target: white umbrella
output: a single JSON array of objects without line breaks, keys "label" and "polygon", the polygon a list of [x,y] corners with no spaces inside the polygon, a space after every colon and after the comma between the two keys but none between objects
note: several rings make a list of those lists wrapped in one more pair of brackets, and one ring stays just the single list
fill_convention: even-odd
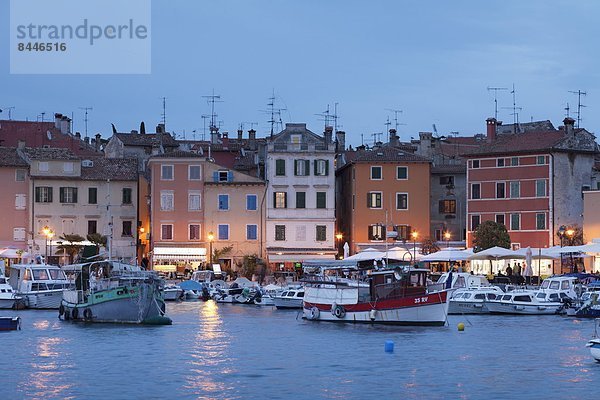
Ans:
[{"label": "white umbrella", "polygon": [[495,246],[493,247],[474,254],[468,257],[469,260],[487,260],[510,259],[523,259],[526,257],[508,249]]},{"label": "white umbrella", "polygon": [[532,254],[532,260],[538,260],[542,259],[547,260],[551,260],[559,258],[561,256],[557,253],[553,252],[553,248],[547,249],[549,248],[531,248],[522,248],[514,252],[515,253],[526,258],[527,253],[528,249],[530,249]]},{"label": "white umbrella", "polygon": [[350,261],[358,261],[379,260],[386,256],[384,252],[374,251],[364,251],[359,253],[358,253],[348,257],[344,259]]},{"label": "white umbrella", "polygon": [[436,262],[457,261],[461,261],[469,259],[470,254],[466,252],[459,250],[443,250],[437,252],[426,255],[421,257],[420,261],[429,262]]},{"label": "white umbrella", "polygon": [[20,250],[12,248],[8,248],[0,252],[0,257],[3,258],[15,259],[28,257],[30,255],[29,254]]},{"label": "white umbrella", "polygon": [[349,246],[348,242],[345,242],[344,246],[343,244],[344,259],[347,259],[349,255]]},{"label": "white umbrella", "polygon": [[528,248],[527,246],[525,254],[525,259],[526,267],[524,272],[524,276],[531,276],[533,275],[532,264],[532,250],[529,246]]}]

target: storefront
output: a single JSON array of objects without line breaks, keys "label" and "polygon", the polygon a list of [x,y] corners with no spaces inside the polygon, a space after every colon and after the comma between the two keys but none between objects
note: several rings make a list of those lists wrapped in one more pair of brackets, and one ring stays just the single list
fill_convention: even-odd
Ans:
[{"label": "storefront", "polygon": [[309,260],[334,260],[338,251],[335,250],[313,249],[304,249],[300,251],[293,249],[286,250],[280,249],[275,250],[267,249],[269,268],[272,271],[294,271],[301,267],[303,262]]},{"label": "storefront", "polygon": [[186,269],[191,270],[197,270],[201,263],[206,263],[207,259],[207,249],[202,247],[155,247],[152,254],[152,264],[154,270],[162,272],[178,272],[183,273]]}]

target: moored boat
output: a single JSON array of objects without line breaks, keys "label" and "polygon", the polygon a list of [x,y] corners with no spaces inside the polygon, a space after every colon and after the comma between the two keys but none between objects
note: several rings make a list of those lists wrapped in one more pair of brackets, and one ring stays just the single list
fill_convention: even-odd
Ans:
[{"label": "moored boat", "polygon": [[184,296],[184,290],[179,287],[173,284],[168,284],[170,285],[165,285],[163,289],[163,299],[166,301],[174,301],[181,300]]},{"label": "moored boat", "polygon": [[281,309],[303,309],[303,302],[305,294],[305,290],[304,287],[298,287],[296,288],[289,288],[277,295],[273,296],[273,304],[276,308]]},{"label": "moored boat", "polygon": [[20,317],[0,317],[0,331],[19,330],[21,329],[21,321]]},{"label": "moored boat", "polygon": [[24,308],[23,298],[17,294],[15,290],[6,282],[4,275],[0,275],[0,309],[17,309]]},{"label": "moored boat", "polygon": [[598,319],[595,319],[594,334],[592,338],[593,339],[590,339],[586,345],[590,350],[590,352],[593,358],[598,362],[600,362],[600,338],[598,335],[598,327],[600,324],[600,318],[596,318]]},{"label": "moored boat", "polygon": [[485,314],[490,312],[487,306],[489,301],[495,300],[498,296],[502,296],[504,293],[501,289],[495,286],[484,286],[480,287],[475,287],[459,289],[454,292],[450,298],[448,314]]},{"label": "moored boat", "polygon": [[563,304],[561,301],[547,301],[545,295],[538,297],[538,292],[522,290],[524,291],[514,291],[506,293],[501,296],[497,296],[496,299],[487,302],[486,305],[491,314],[509,314],[532,315],[541,315],[556,314],[561,308]]},{"label": "moored boat", "polygon": [[68,281],[63,271],[57,266],[45,264],[13,264],[10,270],[9,283],[19,296],[22,296],[26,307],[28,308],[49,309],[58,309],[60,306],[64,290],[71,287],[71,282]]}]

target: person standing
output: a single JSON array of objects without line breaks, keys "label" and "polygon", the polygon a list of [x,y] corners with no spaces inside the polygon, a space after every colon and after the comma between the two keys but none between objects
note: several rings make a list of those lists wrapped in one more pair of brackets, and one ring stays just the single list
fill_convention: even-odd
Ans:
[{"label": "person standing", "polygon": [[515,267],[515,275],[520,276],[522,272],[522,268],[520,263],[517,263]]}]

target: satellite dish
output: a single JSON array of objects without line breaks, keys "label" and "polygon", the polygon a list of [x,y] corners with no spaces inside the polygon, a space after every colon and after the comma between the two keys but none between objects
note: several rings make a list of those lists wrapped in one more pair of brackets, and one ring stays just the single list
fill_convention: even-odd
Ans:
[{"label": "satellite dish", "polygon": [[47,134],[47,138],[50,140],[52,140],[52,134],[50,130],[48,130],[46,134]]}]

